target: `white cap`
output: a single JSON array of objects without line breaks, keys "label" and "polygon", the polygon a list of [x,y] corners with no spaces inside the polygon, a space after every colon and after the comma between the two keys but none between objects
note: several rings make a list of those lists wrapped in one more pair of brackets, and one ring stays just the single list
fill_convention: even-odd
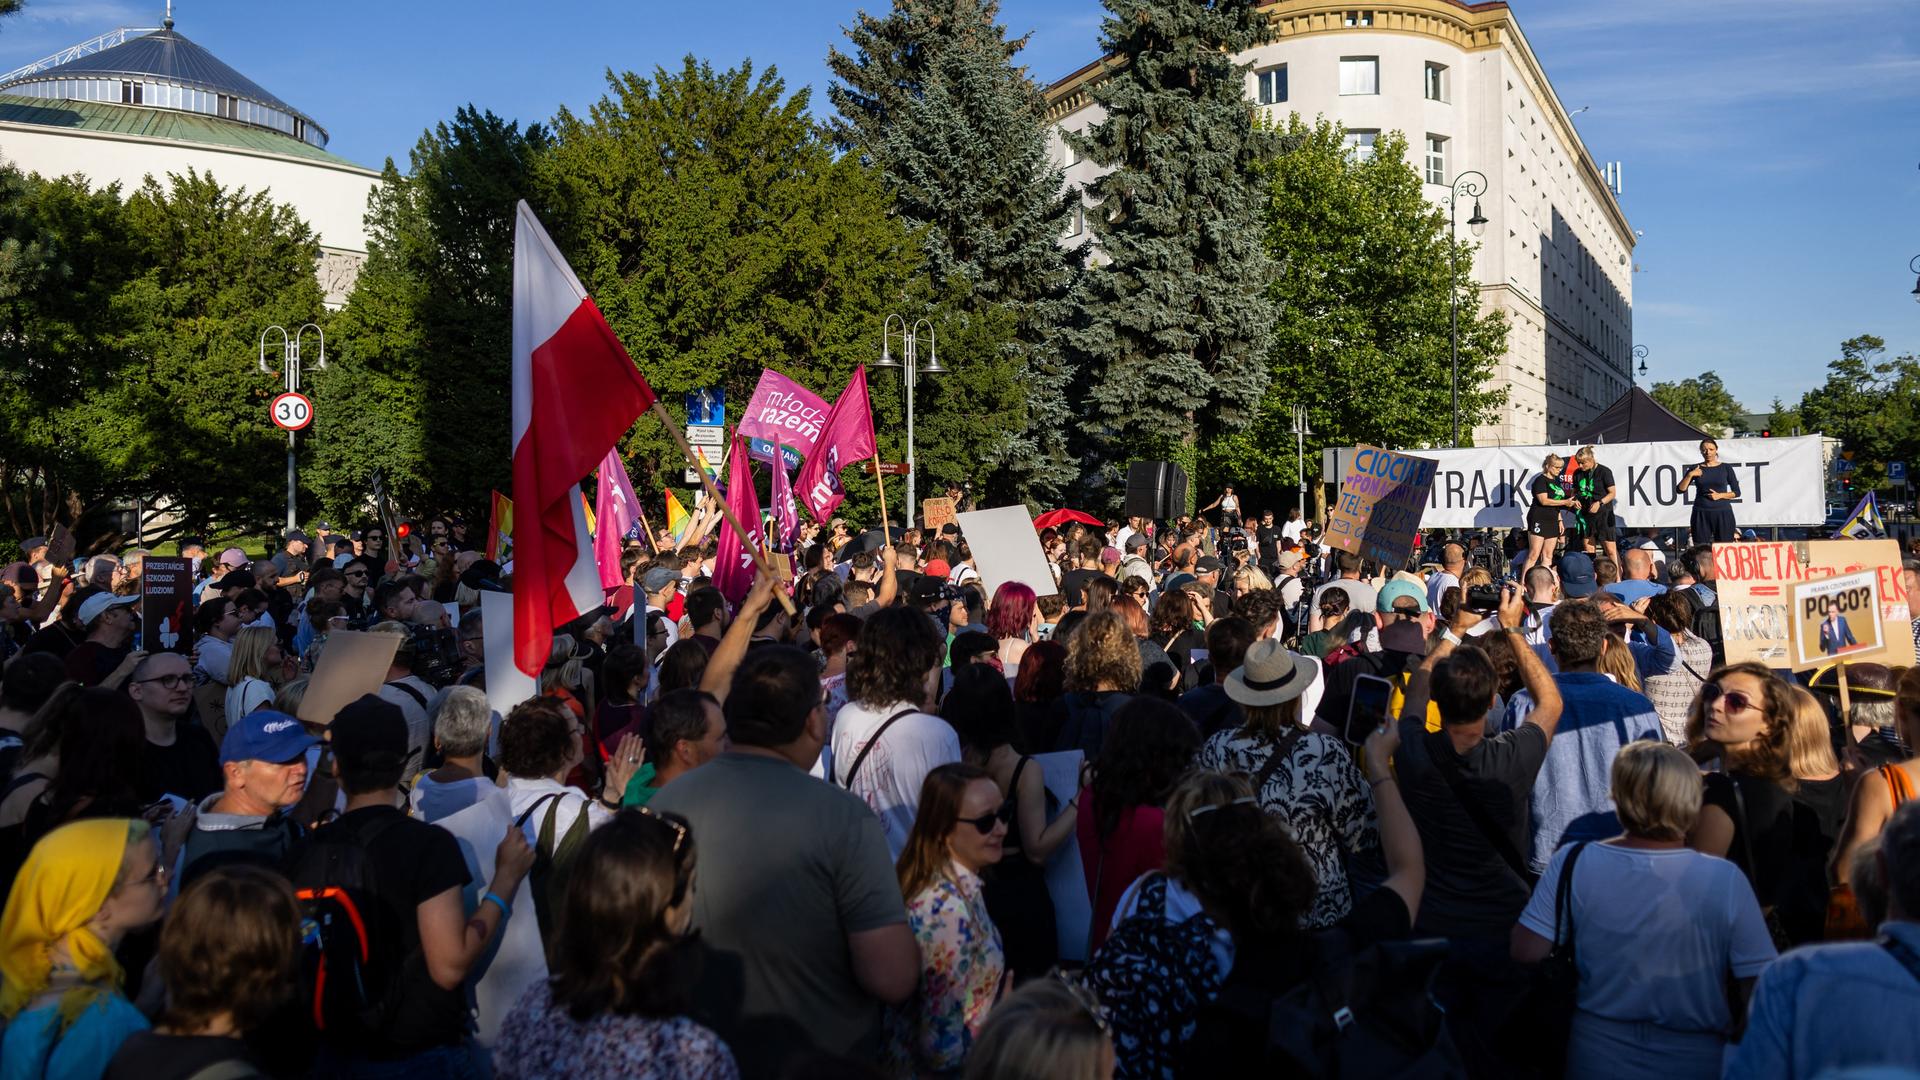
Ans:
[{"label": "white cap", "polygon": [[107,593],[98,593],[84,601],[79,610],[78,617],[83,627],[90,627],[97,618],[110,608],[128,606],[138,603],[139,596],[117,596]]}]

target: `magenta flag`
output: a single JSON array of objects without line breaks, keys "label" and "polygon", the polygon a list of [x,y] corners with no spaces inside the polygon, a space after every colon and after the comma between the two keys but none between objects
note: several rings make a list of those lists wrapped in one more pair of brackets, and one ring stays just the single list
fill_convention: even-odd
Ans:
[{"label": "magenta flag", "polygon": [[799,524],[798,512],[791,483],[780,450],[784,441],[776,437],[775,442],[776,451],[772,465],[773,475],[770,496],[774,533],[771,539],[773,550],[785,553],[792,553]]},{"label": "magenta flag", "polygon": [[714,566],[714,584],[731,606],[740,604],[751,589],[755,572],[755,551],[763,542],[761,511],[751,475],[751,463],[743,440],[736,433],[728,460],[728,479],[725,497],[735,516],[747,530],[751,547],[744,546],[735,531],[729,528],[721,531]]},{"label": "magenta flag", "polygon": [[824,523],[846,496],[838,474],[841,468],[853,462],[875,457],[876,445],[864,364],[857,367],[847,386],[830,409],[814,453],[809,454],[799,473],[800,498],[817,520]]},{"label": "magenta flag", "polygon": [[617,589],[625,582],[620,567],[624,543],[641,535],[638,501],[617,448],[609,451],[598,467],[598,482],[595,508],[596,530],[594,538],[594,552],[602,587],[607,590]]},{"label": "magenta flag", "polygon": [[811,454],[821,433],[829,411],[828,403],[801,385],[773,369],[764,369],[756,388],[738,422],[736,433],[746,438],[781,442],[805,455]]}]

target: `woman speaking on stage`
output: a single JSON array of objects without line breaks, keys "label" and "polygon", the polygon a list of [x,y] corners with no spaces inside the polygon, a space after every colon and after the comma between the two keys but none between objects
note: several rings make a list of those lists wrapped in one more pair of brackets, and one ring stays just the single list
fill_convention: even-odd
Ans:
[{"label": "woman speaking on stage", "polygon": [[1729,503],[1742,497],[1735,469],[1719,459],[1717,441],[1707,437],[1699,445],[1704,461],[1695,465],[1680,480],[1676,491],[1683,495],[1690,484],[1695,490],[1691,522],[1692,544],[1702,544],[1733,542],[1737,535],[1735,516]]}]

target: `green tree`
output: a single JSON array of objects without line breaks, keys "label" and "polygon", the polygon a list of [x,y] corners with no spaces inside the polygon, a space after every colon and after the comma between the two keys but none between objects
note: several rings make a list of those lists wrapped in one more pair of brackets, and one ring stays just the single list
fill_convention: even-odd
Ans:
[{"label": "green tree", "polygon": [[1268,383],[1266,363],[1274,312],[1265,295],[1270,267],[1259,229],[1265,194],[1258,165],[1269,149],[1269,134],[1257,127],[1244,88],[1245,67],[1232,58],[1265,39],[1268,19],[1255,0],[1222,0],[1204,5],[1183,0],[1106,0],[1101,45],[1111,72],[1091,90],[1105,118],[1069,140],[1091,162],[1109,171],[1089,187],[1094,267],[1085,276],[1066,337],[1084,383],[1081,433],[1089,439],[1089,481],[1111,493],[1120,469],[1131,459],[1172,457],[1193,471],[1199,444],[1241,429],[1253,418]]},{"label": "green tree", "polygon": [[1279,133],[1281,150],[1265,164],[1267,191],[1263,236],[1275,268],[1268,296],[1277,316],[1267,362],[1272,376],[1250,427],[1209,443],[1201,458],[1202,487],[1210,491],[1227,482],[1269,496],[1294,487],[1298,480],[1291,407],[1310,407],[1309,474],[1317,474],[1317,448],[1364,442],[1399,448],[1446,444],[1452,432],[1449,302],[1458,298],[1461,426],[1464,433],[1494,415],[1506,391],[1490,382],[1508,335],[1504,314],[1482,309],[1471,269],[1473,245],[1449,238],[1447,216],[1426,199],[1419,174],[1407,163],[1405,135],[1393,131],[1380,136],[1373,157],[1362,161],[1345,148],[1343,128],[1323,119],[1309,125],[1295,113]]},{"label": "green tree", "polygon": [[1768,428],[1775,437],[1795,435],[1804,431],[1803,417],[1799,405],[1787,407],[1777,395],[1773,400],[1768,420]]},{"label": "green tree", "polygon": [[[554,121],[554,147],[540,159],[538,175],[554,237],[645,375],[677,417],[685,391],[704,385],[724,386],[729,400],[744,403],[764,367],[774,367],[831,400],[859,362],[875,360],[884,313],[927,308],[920,245],[894,216],[877,176],[852,155],[838,156],[807,115],[808,93],[788,94],[774,70],[756,75],[749,63],[721,73],[689,56],[678,72],[609,75],[609,92],[582,117],[565,110]],[[624,447],[637,487],[651,491],[680,480],[681,460],[658,425],[642,422]],[[902,402],[876,377],[873,398],[883,457],[900,452]],[[848,478],[858,513],[872,490]]]},{"label": "green tree", "polygon": [[[1054,335],[1073,279],[1073,258],[1058,242],[1073,211],[1060,171],[1048,157],[1043,95],[1024,70],[1011,62],[1024,40],[1007,41],[993,4],[973,0],[898,0],[883,19],[861,13],[848,33],[856,55],[831,54],[828,62],[841,81],[828,90],[841,115],[833,121],[837,138],[856,147],[880,172],[900,218],[919,233],[934,288],[951,314],[936,321],[963,332],[942,335],[942,363],[952,372],[922,384],[924,426],[915,441],[935,480],[983,479],[989,499],[1054,497],[1079,474],[1066,450],[1068,373]],[[984,331],[995,326],[1005,331],[998,340]]]},{"label": "green tree", "polygon": [[540,206],[533,179],[535,162],[547,147],[547,132],[538,124],[525,127],[466,105],[451,120],[421,134],[403,176],[390,160],[368,206],[369,254],[348,304],[333,322],[334,362],[316,395],[315,452],[308,479],[331,515],[352,520],[371,511],[367,498],[372,470],[381,470],[399,505],[430,510],[455,509],[484,520],[490,490],[510,487],[511,301],[514,207],[522,197]]},{"label": "green tree", "polygon": [[1661,405],[1692,426],[1717,437],[1726,437],[1737,429],[1746,410],[1737,402],[1716,372],[1709,371],[1677,382],[1655,383],[1649,395]]},{"label": "green tree", "polygon": [[1853,454],[1855,491],[1884,487],[1885,464],[1892,461],[1914,462],[1920,455],[1920,415],[1916,415],[1916,401],[1920,401],[1920,358],[1910,354],[1886,359],[1884,339],[1871,335],[1862,335],[1841,343],[1841,356],[1829,363],[1826,383],[1804,394],[1800,407],[1805,428],[1840,440],[1843,449]]}]

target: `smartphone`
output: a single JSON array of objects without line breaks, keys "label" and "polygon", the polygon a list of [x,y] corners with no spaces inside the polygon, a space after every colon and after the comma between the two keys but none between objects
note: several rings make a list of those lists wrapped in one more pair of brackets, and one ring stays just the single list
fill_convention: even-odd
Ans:
[{"label": "smartphone", "polygon": [[1351,697],[1344,738],[1350,743],[1357,745],[1364,742],[1373,731],[1387,723],[1393,688],[1393,684],[1385,678],[1363,674],[1356,679]]}]

